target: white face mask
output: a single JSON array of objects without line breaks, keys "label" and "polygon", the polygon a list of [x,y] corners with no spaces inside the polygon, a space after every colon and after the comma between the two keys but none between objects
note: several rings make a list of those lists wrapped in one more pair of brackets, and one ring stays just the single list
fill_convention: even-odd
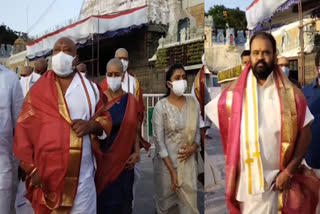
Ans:
[{"label": "white face mask", "polygon": [[187,88],[187,81],[185,80],[177,80],[172,82],[171,81],[172,86],[172,90],[175,95],[180,97],[181,96],[183,95]]},{"label": "white face mask", "polygon": [[127,71],[128,67],[128,62],[129,64],[128,60],[121,59],[121,61],[123,65],[123,70],[124,72]]},{"label": "white face mask", "polygon": [[42,76],[40,74],[33,72],[33,77],[31,78],[35,81],[36,81]]},{"label": "white face mask", "polygon": [[286,75],[287,76],[289,76],[289,68],[285,66],[282,66],[281,68],[282,70]]},{"label": "white face mask", "polygon": [[52,68],[56,75],[60,76],[61,77],[65,77],[71,74],[73,71],[72,63],[75,58],[61,51],[61,52],[57,54],[52,57]]},{"label": "white face mask", "polygon": [[106,78],[108,85],[113,92],[117,91],[121,86],[121,81],[122,77],[106,77]]}]

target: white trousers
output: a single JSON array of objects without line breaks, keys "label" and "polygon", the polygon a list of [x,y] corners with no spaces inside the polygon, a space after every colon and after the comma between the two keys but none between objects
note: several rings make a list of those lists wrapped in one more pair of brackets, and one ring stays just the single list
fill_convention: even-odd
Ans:
[{"label": "white trousers", "polygon": [[34,212],[32,206],[32,205],[24,196],[26,193],[25,182],[21,181],[20,181],[18,186],[16,198],[15,203],[15,208],[16,214],[34,214]]},{"label": "white trousers", "polygon": [[8,213],[8,214],[10,213],[12,194],[11,188],[9,191],[9,189],[7,190],[0,190],[0,213],[4,213],[2,214]]},{"label": "white trousers", "polygon": [[13,178],[12,159],[12,155],[3,153],[0,153],[0,212],[1,214],[10,213],[12,198],[13,184]]}]

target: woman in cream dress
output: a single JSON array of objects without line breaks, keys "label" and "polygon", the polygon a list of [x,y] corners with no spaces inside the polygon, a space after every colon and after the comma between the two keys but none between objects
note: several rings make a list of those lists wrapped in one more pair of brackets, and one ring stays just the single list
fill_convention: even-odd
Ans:
[{"label": "woman in cream dress", "polygon": [[197,157],[200,139],[199,120],[199,111],[196,103],[193,97],[185,97],[183,94],[187,88],[186,73],[182,65],[172,65],[166,74],[166,85],[168,90],[167,95],[156,104],[154,111],[152,120],[155,146],[154,171],[155,200],[156,204],[157,214],[198,214],[197,201]]}]

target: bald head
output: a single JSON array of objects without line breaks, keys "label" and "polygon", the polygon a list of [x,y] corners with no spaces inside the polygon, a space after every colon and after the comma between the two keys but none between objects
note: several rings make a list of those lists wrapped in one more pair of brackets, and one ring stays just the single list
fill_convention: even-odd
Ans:
[{"label": "bald head", "polygon": [[78,64],[80,65],[76,65],[78,66],[76,67],[78,71],[82,73],[86,73],[87,72],[87,68],[86,64],[82,63]]},{"label": "bald head", "polygon": [[46,59],[42,58],[38,59],[35,63],[35,65],[34,72],[40,74],[40,75],[44,74],[47,70],[47,65],[48,67]]},{"label": "bald head", "polygon": [[107,64],[106,69],[106,76],[109,77],[122,77],[122,79],[124,75],[122,62],[118,59],[116,58],[111,59]]},{"label": "bald head", "polygon": [[116,58],[114,58],[110,60],[109,61],[107,64],[106,69],[108,73],[108,70],[112,69],[110,68],[112,67],[117,70],[119,70],[122,74],[123,70],[123,66],[122,62],[118,59]]},{"label": "bald head", "polygon": [[58,39],[55,44],[53,50],[53,54],[51,55],[55,55],[61,52],[61,51],[65,53],[74,57],[75,55],[76,57],[77,48],[75,44],[71,39],[66,37],[61,37],[63,38]]},{"label": "bald head", "polygon": [[284,66],[285,67],[289,67],[289,62],[287,58],[285,57],[279,57],[278,60],[278,64],[280,67]]},{"label": "bald head", "polygon": [[122,60],[120,59],[128,60],[128,54],[127,50],[123,48],[120,48],[116,50],[115,54],[115,58],[119,59]]},{"label": "bald head", "polygon": [[20,75],[21,77],[25,77],[31,75],[32,71],[33,73],[33,68],[30,66],[24,66],[21,71]]}]

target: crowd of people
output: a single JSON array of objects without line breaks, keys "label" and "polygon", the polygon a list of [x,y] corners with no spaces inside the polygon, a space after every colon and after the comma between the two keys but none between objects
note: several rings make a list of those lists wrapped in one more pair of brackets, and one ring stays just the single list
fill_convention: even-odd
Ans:
[{"label": "crowd of people", "polygon": [[[140,149],[148,150],[151,144],[144,140],[141,134],[141,129],[145,108],[142,97],[142,89],[136,77],[128,71],[129,55],[126,49],[120,48],[116,51],[114,57],[106,63],[106,78],[99,84],[88,80],[86,64],[79,63],[76,45],[71,39],[64,37],[56,41],[53,48],[51,68],[49,71],[47,61],[42,58],[36,60],[34,68],[27,66],[22,69],[20,78],[13,72],[1,65],[0,70],[0,80],[4,90],[0,91],[1,106],[0,117],[0,142],[1,150],[0,157],[2,161],[0,168],[0,213],[10,213],[11,200],[15,200],[15,213],[41,214],[58,213],[86,214],[105,213],[132,214],[136,187],[142,169],[138,163],[140,159]],[[198,152],[201,150],[199,121],[200,113],[198,99],[183,96],[187,88],[186,73],[182,65],[173,65],[169,69],[164,83],[168,91],[166,95],[156,106],[153,121],[155,144],[154,171],[154,195],[157,213],[199,213],[197,199]],[[19,180],[17,195],[13,195],[12,187],[15,179],[16,169]],[[19,169],[14,168],[13,157],[19,160]]]},{"label": "crowd of people", "polygon": [[[204,158],[204,139],[211,122],[219,128],[226,164],[226,202],[230,214],[274,214],[279,212],[294,214],[312,214],[320,212],[319,202],[320,177],[318,152],[319,124],[318,112],[320,76],[311,84],[303,88],[290,74],[288,60],[284,57],[277,57],[276,42],[272,34],[261,32],[251,37],[249,50],[243,52],[241,56],[243,70],[240,76],[211,101],[205,79],[210,75],[203,56],[203,66],[195,78],[191,96],[185,96],[187,85],[187,73],[182,65],[174,64],[168,69],[164,83],[168,92],[155,105],[152,119],[155,153],[153,161],[154,187],[154,200],[157,214],[199,214],[197,198],[198,182],[204,183],[204,177],[199,168],[199,160]],[[27,66],[22,69],[20,80],[15,73],[0,65],[0,160],[0,213],[10,213],[11,201],[15,198],[15,213],[39,214],[54,213],[88,214],[103,213],[132,214],[136,187],[142,170],[139,164],[141,149],[149,150],[151,144],[143,139],[141,132],[145,109],[140,83],[134,75],[128,71],[129,55],[126,49],[120,47],[106,64],[104,80],[98,84],[88,79],[86,65],[79,62],[76,45],[71,39],[64,37],[57,40],[53,48],[51,71],[45,59],[36,60],[34,68]],[[18,170],[19,181],[17,194],[13,195],[13,181]],[[316,53],[315,68],[320,73],[320,53]],[[12,152],[19,162],[19,168],[15,170]]]}]

